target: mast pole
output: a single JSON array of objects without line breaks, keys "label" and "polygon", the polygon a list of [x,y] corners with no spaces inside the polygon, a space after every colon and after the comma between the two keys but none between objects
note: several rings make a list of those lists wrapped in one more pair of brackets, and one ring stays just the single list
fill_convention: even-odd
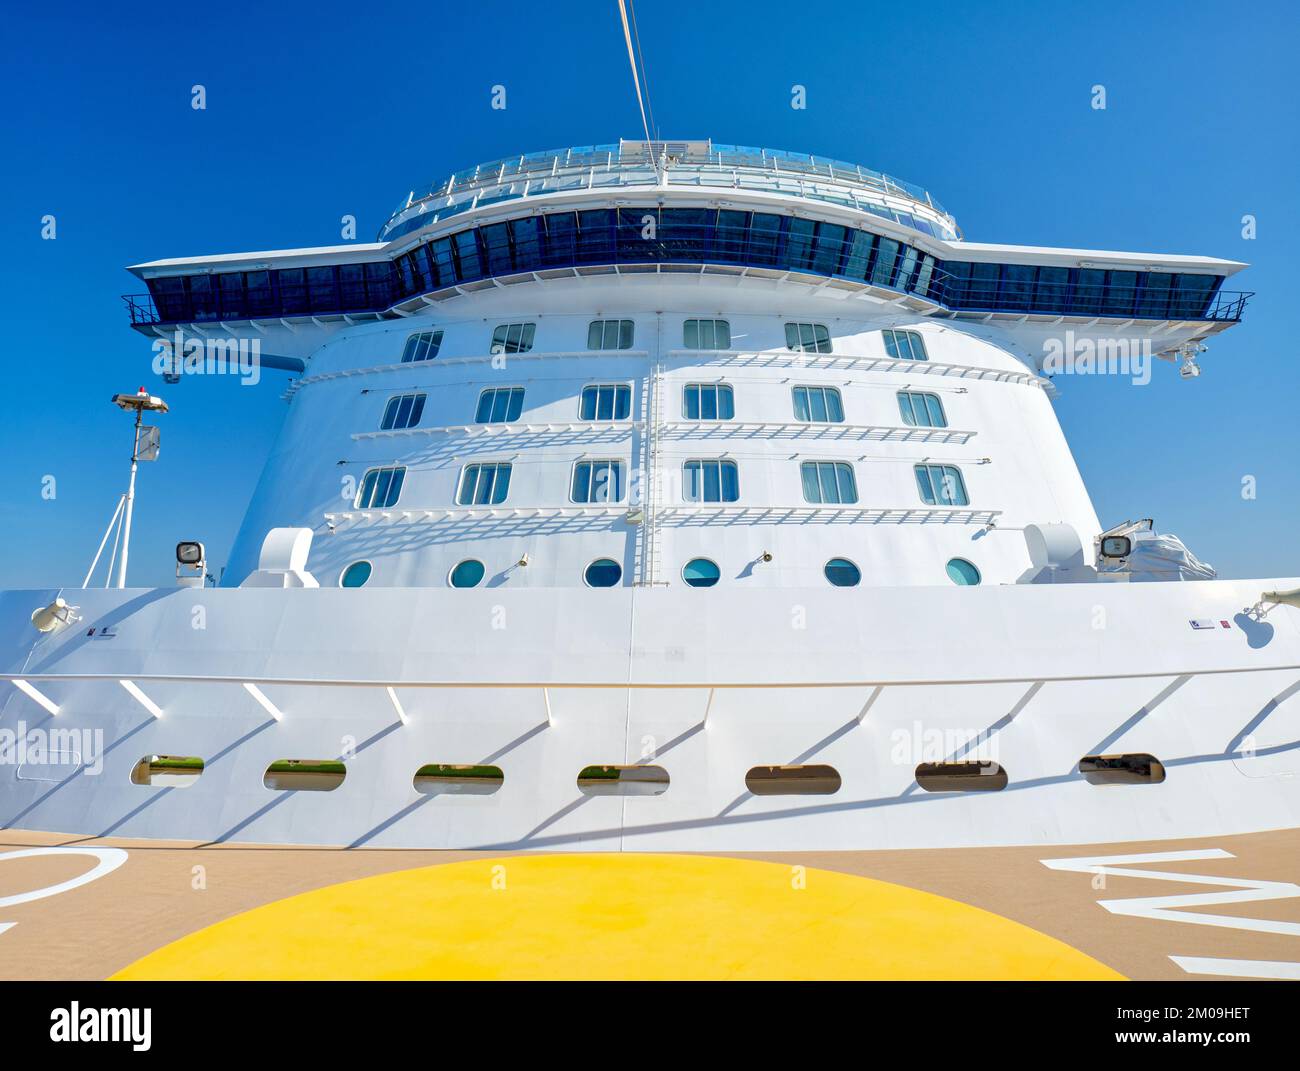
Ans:
[{"label": "mast pole", "polygon": [[117,587],[125,589],[132,520],[133,504],[138,463],[139,434],[142,421],[143,408],[136,408],[136,417],[134,426],[130,476],[125,503],[125,511],[123,525],[122,551],[120,560]]}]

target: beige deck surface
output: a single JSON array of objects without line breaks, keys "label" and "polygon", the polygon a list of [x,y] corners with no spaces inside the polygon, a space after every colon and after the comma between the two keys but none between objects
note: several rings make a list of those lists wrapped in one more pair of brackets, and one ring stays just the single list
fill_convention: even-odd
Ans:
[{"label": "beige deck surface", "polygon": [[[998,914],[1066,943],[1133,979],[1192,979],[1170,955],[1293,962],[1300,960],[1300,936],[1115,914],[1098,905],[1097,900],[1232,892],[1231,886],[1107,876],[1104,889],[1094,889],[1094,875],[1049,870],[1041,860],[1206,849],[1226,850],[1232,858],[1146,863],[1138,869],[1257,881],[1300,883],[1300,829],[1172,841],[1054,847],[750,854],[733,856],[797,865],[878,879],[936,894]],[[0,977],[11,979],[100,979],[164,945],[211,924],[294,894],[376,874],[466,860],[496,858],[507,853],[217,846],[86,838],[0,829],[0,853],[41,846],[115,846],[127,849],[129,860],[113,873],[69,891],[0,909]],[[95,862],[86,855],[0,859],[0,900],[70,880],[90,870]],[[1292,887],[1273,899],[1192,909],[1208,915],[1300,923],[1300,888]]]}]

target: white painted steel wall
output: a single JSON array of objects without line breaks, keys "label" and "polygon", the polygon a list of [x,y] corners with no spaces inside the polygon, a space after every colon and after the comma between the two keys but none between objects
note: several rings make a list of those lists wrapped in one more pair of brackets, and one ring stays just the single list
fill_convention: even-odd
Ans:
[{"label": "white painted steel wall", "polygon": [[[440,847],[512,846],[550,849],[779,850],[1105,842],[1233,833],[1294,826],[1300,819],[1300,611],[1279,606],[1261,623],[1240,612],[1264,589],[1296,587],[1300,578],[1176,584],[946,587],[706,591],[686,589],[542,590],[141,590],[76,592],[85,618],[74,628],[40,638],[25,620],[54,590],[0,594],[0,672],[28,679],[61,707],[51,719],[27,696],[0,679],[0,729],[100,729],[107,749],[101,774],[0,764],[0,825],[91,834],[251,842]],[[1009,787],[996,793],[930,795],[913,785],[918,733],[973,734],[993,729],[986,746],[1009,773]],[[671,774],[667,793],[647,798],[583,797],[574,780],[585,765],[654,760]],[[752,765],[831,763],[844,780],[836,795],[754,798],[745,792],[744,775]],[[491,796],[422,796],[410,783],[418,766],[437,762],[499,764],[506,783]],[[1169,770],[1164,784],[1098,787],[1075,772],[1080,757],[1099,752],[1150,752]],[[336,792],[273,792],[261,781],[274,759],[347,757],[347,779]],[[132,786],[128,775],[139,758],[154,753],[204,757],[208,768],[191,788]],[[117,683],[132,679],[164,713],[156,720]],[[255,680],[284,716],[273,721],[241,685]],[[410,724],[400,724],[384,685],[395,684]],[[1191,629],[1192,618],[1228,621],[1229,628]]]}]

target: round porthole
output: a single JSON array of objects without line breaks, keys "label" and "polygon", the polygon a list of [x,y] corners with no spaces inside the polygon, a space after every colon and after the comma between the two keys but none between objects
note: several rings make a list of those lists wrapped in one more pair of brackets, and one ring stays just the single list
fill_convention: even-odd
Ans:
[{"label": "round porthole", "polygon": [[705,558],[696,558],[687,562],[683,568],[682,575],[685,583],[693,587],[710,587],[718,583],[720,576],[720,568],[712,561]]},{"label": "round porthole", "polygon": [[451,586],[457,588],[473,588],[481,582],[485,574],[485,567],[482,562],[474,559],[467,559],[455,566],[451,572],[449,579]]},{"label": "round porthole", "polygon": [[362,560],[353,563],[346,568],[341,575],[339,583],[342,588],[358,588],[364,586],[372,576],[372,566],[370,562]]},{"label": "round porthole", "polygon": [[954,583],[960,586],[971,586],[978,585],[981,581],[981,575],[977,567],[965,559],[953,558],[947,562],[946,570],[949,577]]},{"label": "round porthole", "polygon": [[622,573],[621,567],[614,559],[602,558],[592,562],[586,569],[584,573],[584,579],[588,586],[599,588],[615,586],[619,583]]},{"label": "round porthole", "polygon": [[861,577],[860,571],[854,563],[844,558],[834,558],[827,562],[824,568],[824,572],[827,579],[833,586],[851,587],[859,584]]}]

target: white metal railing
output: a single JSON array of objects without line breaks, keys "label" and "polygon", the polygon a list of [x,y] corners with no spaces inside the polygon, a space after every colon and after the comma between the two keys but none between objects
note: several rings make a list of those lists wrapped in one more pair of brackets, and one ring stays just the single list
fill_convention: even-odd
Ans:
[{"label": "white metal railing", "polygon": [[[905,524],[922,523],[989,524],[995,522],[1003,511],[962,507],[881,507],[838,505],[768,506],[740,506],[688,503],[657,508],[657,521],[717,521],[767,523],[807,520]],[[628,505],[569,505],[549,506],[429,508],[337,511],[322,514],[331,526],[343,522],[380,523],[422,523],[446,521],[511,520],[626,516]]]},{"label": "white metal railing", "polygon": [[[1129,672],[1067,674],[1020,674],[1008,676],[961,677],[877,677],[824,680],[723,681],[719,680],[658,681],[495,680],[489,681],[475,680],[313,677],[281,677],[252,674],[205,674],[129,673],[129,680],[136,683],[185,683],[269,687],[332,687],[392,689],[631,690],[662,691],[700,690],[855,689],[965,685],[989,685],[1184,678],[1275,672],[1300,672],[1300,663],[1206,668],[1155,669]],[[0,680],[15,682],[113,682],[122,684],[124,673],[55,673],[37,671],[20,673],[0,673]]]}]

